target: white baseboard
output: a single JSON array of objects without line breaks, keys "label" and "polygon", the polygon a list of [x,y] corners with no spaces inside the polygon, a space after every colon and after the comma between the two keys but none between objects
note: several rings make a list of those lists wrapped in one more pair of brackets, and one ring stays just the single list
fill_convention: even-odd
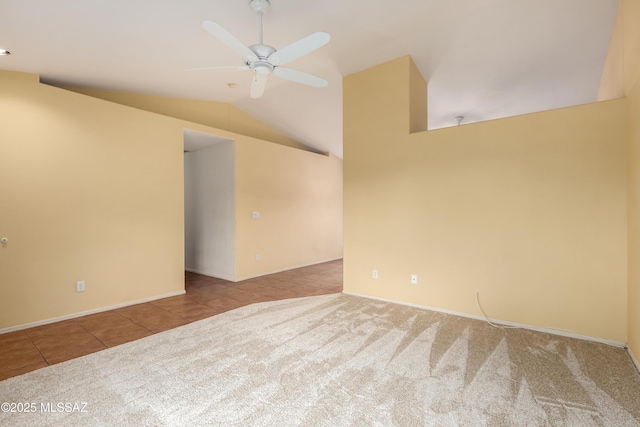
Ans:
[{"label": "white baseboard", "polygon": [[[625,343],[586,336],[571,332],[550,328],[539,327],[489,318],[492,323],[508,326],[535,331],[573,338],[600,343],[621,348],[627,348]],[[486,317],[434,307],[404,302],[390,299],[362,294],[343,291],[344,294],[367,298],[377,300],[429,310],[478,320],[485,322],[487,321]],[[639,366],[636,360],[636,366]]]},{"label": "white baseboard", "polygon": [[627,351],[637,370],[640,372],[640,363],[630,348],[627,348]]},{"label": "white baseboard", "polygon": [[219,278],[225,280],[233,282],[237,282],[254,278],[262,277],[262,276],[279,273],[300,268],[302,268],[342,259],[342,256],[337,258],[329,259],[315,262],[307,264],[289,267],[273,271],[265,272],[255,275],[250,276],[246,276],[238,278],[223,277],[220,275],[212,275],[209,273],[203,272],[193,269],[185,268],[186,271],[211,277]]},{"label": "white baseboard", "polygon": [[125,307],[156,300],[185,294],[186,291],[182,290],[182,291],[170,293],[128,302],[104,307],[72,314],[19,325],[6,328],[0,329],[0,334],[2,334],[35,327],[84,316],[112,310]]},{"label": "white baseboard", "polygon": [[185,271],[202,275],[210,277],[220,278],[219,279],[235,282],[234,278],[228,276],[215,274],[215,275],[211,273],[189,268],[185,268]]}]

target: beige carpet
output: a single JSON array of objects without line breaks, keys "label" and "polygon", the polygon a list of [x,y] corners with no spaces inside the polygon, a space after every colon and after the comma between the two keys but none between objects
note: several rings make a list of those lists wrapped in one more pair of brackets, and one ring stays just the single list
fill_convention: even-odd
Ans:
[{"label": "beige carpet", "polygon": [[114,348],[0,382],[0,402],[34,403],[35,413],[0,413],[0,426],[90,425],[147,426],[540,426],[640,426],[640,377],[625,351],[604,345],[523,330],[497,329],[479,321],[357,297],[337,294],[255,304]]}]

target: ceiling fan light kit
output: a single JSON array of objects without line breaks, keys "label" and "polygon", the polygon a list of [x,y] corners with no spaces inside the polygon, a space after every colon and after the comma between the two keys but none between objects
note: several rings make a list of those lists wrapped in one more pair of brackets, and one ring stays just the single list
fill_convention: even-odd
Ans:
[{"label": "ceiling fan light kit", "polygon": [[244,66],[199,68],[195,70],[235,68],[239,70],[250,70],[254,71],[250,93],[252,98],[258,98],[263,95],[268,75],[272,74],[280,78],[315,87],[324,87],[328,84],[327,80],[308,73],[280,66],[307,54],[329,43],[330,35],[324,32],[316,32],[278,50],[268,45],[263,44],[263,38],[262,17],[270,7],[270,0],[249,0],[249,6],[259,17],[259,43],[248,47],[218,24],[210,21],[203,21],[203,28],[213,36],[242,56]]}]

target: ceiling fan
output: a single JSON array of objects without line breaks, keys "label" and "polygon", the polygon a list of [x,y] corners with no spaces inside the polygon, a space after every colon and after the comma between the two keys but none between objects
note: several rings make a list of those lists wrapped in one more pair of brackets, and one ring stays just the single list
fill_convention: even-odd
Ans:
[{"label": "ceiling fan", "polygon": [[263,43],[262,17],[270,7],[270,0],[250,0],[249,5],[259,18],[259,44],[247,46],[217,23],[207,21],[203,21],[203,28],[230,48],[240,54],[245,65],[241,66],[199,68],[189,70],[226,69],[233,68],[241,70],[250,70],[254,72],[250,93],[251,98],[259,98],[263,95],[268,75],[272,74],[277,77],[315,87],[324,87],[328,84],[327,80],[305,72],[283,67],[283,65],[315,50],[328,43],[331,36],[325,32],[316,32],[293,43],[279,50]]}]

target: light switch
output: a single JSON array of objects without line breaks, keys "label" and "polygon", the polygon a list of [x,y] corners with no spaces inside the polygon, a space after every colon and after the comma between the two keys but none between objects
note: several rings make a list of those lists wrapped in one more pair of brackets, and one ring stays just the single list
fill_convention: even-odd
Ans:
[{"label": "light switch", "polygon": [[258,211],[253,211],[252,214],[252,218],[257,219],[255,218],[260,218],[260,212]]}]

